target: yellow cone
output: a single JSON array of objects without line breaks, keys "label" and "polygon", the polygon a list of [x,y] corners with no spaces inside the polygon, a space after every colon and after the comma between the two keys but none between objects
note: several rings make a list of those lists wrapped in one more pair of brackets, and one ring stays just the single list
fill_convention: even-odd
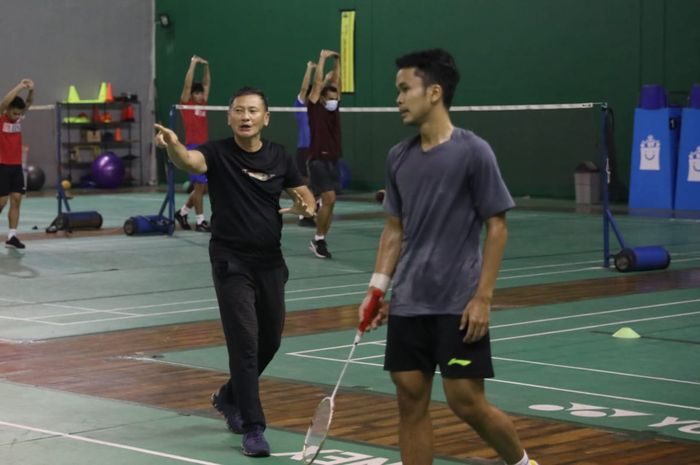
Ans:
[{"label": "yellow cone", "polygon": [[613,337],[625,339],[636,339],[641,337],[639,334],[632,329],[628,327],[625,327],[621,328],[613,334]]},{"label": "yellow cone", "polygon": [[68,97],[66,101],[68,103],[79,103],[80,99],[76,88],[74,85],[69,85],[69,90]]},{"label": "yellow cone", "polygon": [[107,93],[107,86],[106,82],[102,82],[100,86],[98,95],[97,99],[96,99],[98,103],[103,103],[106,101]]}]

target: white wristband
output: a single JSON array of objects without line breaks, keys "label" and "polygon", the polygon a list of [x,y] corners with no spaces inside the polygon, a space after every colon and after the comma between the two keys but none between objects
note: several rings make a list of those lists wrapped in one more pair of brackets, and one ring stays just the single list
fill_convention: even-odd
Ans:
[{"label": "white wristband", "polygon": [[385,274],[379,273],[373,273],[368,286],[376,288],[380,290],[385,293],[390,285],[391,277]]}]

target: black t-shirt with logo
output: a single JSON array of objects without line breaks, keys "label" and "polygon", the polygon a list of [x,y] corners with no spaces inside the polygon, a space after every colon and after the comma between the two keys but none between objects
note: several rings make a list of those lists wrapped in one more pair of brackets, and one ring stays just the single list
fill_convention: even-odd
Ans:
[{"label": "black t-shirt with logo", "polygon": [[276,266],[282,261],[281,242],[282,216],[278,213],[280,194],[284,189],[302,186],[303,182],[293,159],[281,145],[264,140],[261,149],[253,153],[242,150],[232,138],[207,142],[196,149],[205,156],[212,214],[211,219],[211,230],[210,255],[212,259],[225,259],[231,255],[261,266]]}]

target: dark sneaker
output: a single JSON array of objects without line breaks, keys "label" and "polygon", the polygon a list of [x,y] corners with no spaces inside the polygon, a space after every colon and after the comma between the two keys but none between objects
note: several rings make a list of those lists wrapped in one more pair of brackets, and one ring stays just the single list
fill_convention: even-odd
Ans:
[{"label": "dark sneaker", "polygon": [[211,405],[225,418],[225,422],[228,429],[235,434],[243,434],[243,421],[239,411],[238,410],[235,405],[225,402],[221,394],[222,387],[211,395]]},{"label": "dark sneaker", "polygon": [[270,454],[270,446],[264,436],[262,428],[258,428],[244,434],[242,440],[242,448],[243,452],[246,456],[257,457],[268,457]]},{"label": "dark sneaker", "polygon": [[197,224],[195,229],[199,232],[210,232],[210,227],[207,221],[201,221],[203,222]]},{"label": "dark sneaker", "polygon": [[304,227],[311,227],[315,228],[316,227],[316,223],[313,217],[304,217],[298,220],[298,225]]},{"label": "dark sneaker", "polygon": [[317,241],[313,239],[310,243],[309,248],[318,258],[331,258],[331,253],[328,251],[326,241],[322,239]]},{"label": "dark sneaker", "polygon": [[24,249],[25,245],[16,237],[18,236],[13,236],[12,238],[8,239],[5,243],[5,247],[7,248]]},{"label": "dark sneaker", "polygon": [[176,210],[175,215],[174,213],[174,218],[180,225],[183,230],[191,230],[191,226],[188,222],[187,215],[181,215],[180,210]]}]

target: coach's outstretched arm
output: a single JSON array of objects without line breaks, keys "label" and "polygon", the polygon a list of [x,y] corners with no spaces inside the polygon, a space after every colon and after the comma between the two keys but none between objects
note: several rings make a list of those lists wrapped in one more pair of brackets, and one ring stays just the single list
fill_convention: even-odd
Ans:
[{"label": "coach's outstretched arm", "polygon": [[176,167],[182,170],[195,174],[203,174],[207,172],[207,168],[206,161],[203,154],[197,150],[188,150],[183,144],[179,142],[178,138],[174,131],[159,124],[153,124],[158,131],[155,137],[155,142],[158,147],[166,149],[169,157]]}]

